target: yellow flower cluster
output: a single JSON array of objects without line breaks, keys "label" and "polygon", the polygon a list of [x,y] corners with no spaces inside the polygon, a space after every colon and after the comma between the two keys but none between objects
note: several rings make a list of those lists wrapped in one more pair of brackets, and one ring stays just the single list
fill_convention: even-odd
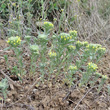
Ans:
[{"label": "yellow flower cluster", "polygon": [[82,47],[83,46],[83,42],[79,41],[77,41],[76,44],[76,48],[78,49]]},{"label": "yellow flower cluster", "polygon": [[77,31],[75,30],[71,31],[73,30],[70,30],[69,33],[71,36],[75,36],[76,38],[77,35]]},{"label": "yellow flower cluster", "polygon": [[54,18],[54,21],[57,21],[57,18]]},{"label": "yellow flower cluster", "polygon": [[108,78],[107,75],[102,75],[102,79],[105,80],[109,79]]},{"label": "yellow flower cluster", "polygon": [[107,48],[103,48],[99,47],[97,50],[98,53],[100,54],[105,53],[106,49]]},{"label": "yellow flower cluster", "polygon": [[83,43],[84,46],[87,46],[88,44],[87,40],[86,42],[85,40]]},{"label": "yellow flower cluster", "polygon": [[86,58],[90,57],[90,53],[91,54],[89,50],[90,49],[85,49],[83,55],[84,58]]},{"label": "yellow flower cluster", "polygon": [[91,62],[89,63],[88,64],[88,69],[96,71],[98,69],[97,65]]},{"label": "yellow flower cluster", "polygon": [[61,9],[61,12],[65,11],[63,10],[65,9]]},{"label": "yellow flower cluster", "polygon": [[15,36],[17,37],[11,37],[7,39],[9,40],[6,42],[12,46],[17,46],[21,44],[21,40],[19,36]]},{"label": "yellow flower cluster", "polygon": [[92,50],[97,51],[98,48],[102,46],[99,44],[89,44],[85,47],[88,49]]},{"label": "yellow flower cluster", "polygon": [[69,68],[69,70],[76,71],[77,70],[77,66],[70,65]]},{"label": "yellow flower cluster", "polygon": [[82,44],[82,42],[78,40],[76,43],[77,44],[83,45]]},{"label": "yellow flower cluster", "polygon": [[103,51],[106,51],[106,48],[99,48]]},{"label": "yellow flower cluster", "polygon": [[88,46],[88,42],[87,41],[81,42],[82,41],[77,41],[76,44],[76,46],[78,49],[82,47],[82,46],[86,46],[87,47]]},{"label": "yellow flower cluster", "polygon": [[63,36],[62,34],[61,39],[63,39],[65,41],[70,39],[71,41],[72,37],[72,36],[65,37],[65,35]]},{"label": "yellow flower cluster", "polygon": [[16,6],[16,3],[12,3],[13,6]]},{"label": "yellow flower cluster", "polygon": [[103,80],[107,80],[108,79],[107,75],[103,75],[100,73],[96,72],[95,75],[99,77],[102,77]]},{"label": "yellow flower cluster", "polygon": [[69,45],[68,48],[68,50],[75,50],[77,48],[75,46],[71,45]]},{"label": "yellow flower cluster", "polygon": [[51,51],[48,53],[49,57],[56,57],[57,54],[54,52]]},{"label": "yellow flower cluster", "polygon": [[50,29],[54,27],[54,25],[50,22],[44,22],[44,25],[45,27]]},{"label": "yellow flower cluster", "polygon": [[70,36],[70,34],[66,33],[60,33],[59,38],[60,42],[65,43],[69,41],[74,37]]},{"label": "yellow flower cluster", "polygon": [[91,51],[96,52],[101,55],[102,55],[106,52],[106,48],[101,48],[103,47],[99,44],[89,44],[85,47]]}]

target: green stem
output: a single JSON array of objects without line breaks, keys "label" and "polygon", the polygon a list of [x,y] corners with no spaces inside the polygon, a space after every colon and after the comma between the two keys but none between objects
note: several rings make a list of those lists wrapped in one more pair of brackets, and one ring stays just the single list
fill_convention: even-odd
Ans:
[{"label": "green stem", "polygon": [[59,66],[57,74],[56,72],[56,77],[55,82],[57,80],[60,70],[62,66],[62,65],[67,58],[68,58],[69,54],[68,53],[62,61],[60,65]]},{"label": "green stem", "polygon": [[49,81],[52,73],[53,73],[54,68],[53,65],[54,67],[54,62],[55,62],[52,58],[51,61],[49,71],[49,76],[48,81]]},{"label": "green stem", "polygon": [[30,71],[30,75],[34,74],[36,70],[36,67],[37,55],[32,54],[31,59]]},{"label": "green stem", "polygon": [[[23,67],[22,56],[20,55],[20,51],[17,47],[13,49],[15,50],[14,51],[16,55],[16,57],[18,61],[19,68],[20,74],[21,76],[23,73]],[[21,58],[20,59],[20,57],[21,57]]]}]

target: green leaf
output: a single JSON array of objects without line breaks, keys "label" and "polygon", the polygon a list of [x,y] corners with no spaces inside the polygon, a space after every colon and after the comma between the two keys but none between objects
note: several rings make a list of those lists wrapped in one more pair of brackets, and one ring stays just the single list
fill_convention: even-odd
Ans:
[{"label": "green leaf", "polygon": [[10,47],[9,47],[8,47],[3,50],[5,51],[10,49]]},{"label": "green leaf", "polygon": [[5,6],[7,5],[3,4],[1,6],[3,9],[7,7]]}]

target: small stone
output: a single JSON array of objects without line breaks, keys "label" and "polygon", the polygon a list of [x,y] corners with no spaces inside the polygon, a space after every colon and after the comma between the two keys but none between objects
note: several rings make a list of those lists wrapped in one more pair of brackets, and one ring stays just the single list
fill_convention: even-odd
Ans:
[{"label": "small stone", "polygon": [[2,59],[0,60],[0,64],[2,64],[6,61],[3,59]]},{"label": "small stone", "polygon": [[50,83],[48,85],[50,89],[52,87],[52,83]]},{"label": "small stone", "polygon": [[6,98],[6,102],[10,102],[12,100],[8,98],[7,100]]},{"label": "small stone", "polygon": [[37,89],[33,89],[33,93],[36,93],[37,91]]},{"label": "small stone", "polygon": [[13,84],[9,84],[9,85],[12,91],[13,89],[14,91],[14,87]]}]

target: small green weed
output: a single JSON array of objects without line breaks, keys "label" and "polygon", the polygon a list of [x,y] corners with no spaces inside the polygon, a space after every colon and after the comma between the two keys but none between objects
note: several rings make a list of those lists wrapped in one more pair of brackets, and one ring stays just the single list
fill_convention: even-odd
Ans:
[{"label": "small green weed", "polygon": [[[70,30],[69,33],[61,33],[57,35],[53,32],[54,25],[50,22],[46,22],[48,21],[44,22],[43,27],[44,31],[38,33],[38,37],[36,39],[31,36],[27,35],[24,40],[27,42],[28,48],[30,51],[30,70],[29,74],[33,76],[36,72],[36,68],[37,69],[40,71],[41,75],[41,81],[44,82],[45,78],[49,81],[52,78],[53,74],[55,78],[55,82],[62,74],[64,76],[64,80],[67,81],[67,79],[70,87],[71,87],[76,79],[80,79],[80,83],[79,84],[80,86],[87,85],[88,83],[92,86],[95,84],[98,79],[100,79],[100,82],[98,91],[100,91],[104,83],[107,79],[107,76],[102,75],[98,73],[97,72],[98,67],[97,64],[106,51],[105,47],[104,49],[100,44],[94,44],[90,43],[90,44],[86,41],[82,42],[77,40],[77,31],[75,30]],[[23,74],[23,72],[24,68],[26,70],[25,66],[23,63],[22,55],[23,53],[22,46],[20,46],[22,42],[21,38],[17,36],[18,37],[10,37],[7,42],[10,46],[10,50],[11,48],[15,53],[18,63],[19,70],[21,77]],[[32,43],[30,39],[32,38],[35,39],[34,44]],[[48,46],[48,42],[51,42],[51,46],[49,48]],[[45,75],[49,76],[46,78]],[[51,32],[52,34],[52,35],[50,34]],[[37,60],[40,59],[39,61]],[[84,71],[81,70],[83,69]],[[53,72],[56,71],[55,73]],[[81,77],[78,76],[83,76]]]},{"label": "small green weed", "polygon": [[2,92],[4,99],[5,100],[7,96],[7,94],[8,82],[6,78],[4,80],[3,78],[0,82],[0,91]]}]

